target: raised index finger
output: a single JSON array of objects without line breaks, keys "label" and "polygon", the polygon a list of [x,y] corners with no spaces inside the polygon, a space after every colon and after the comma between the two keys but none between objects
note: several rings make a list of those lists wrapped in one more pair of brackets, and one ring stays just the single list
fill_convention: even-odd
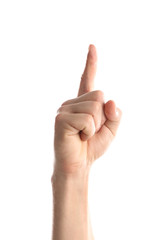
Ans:
[{"label": "raised index finger", "polygon": [[94,88],[94,79],[96,74],[97,66],[97,56],[96,47],[94,45],[90,44],[89,47],[89,51],[87,56],[86,65],[84,71],[82,75],[79,89],[78,93],[78,97],[79,96],[85,93],[92,91]]}]

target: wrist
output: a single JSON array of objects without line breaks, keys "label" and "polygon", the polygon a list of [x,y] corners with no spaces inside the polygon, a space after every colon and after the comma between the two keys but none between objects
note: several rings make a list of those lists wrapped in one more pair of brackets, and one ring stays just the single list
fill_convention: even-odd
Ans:
[{"label": "wrist", "polygon": [[64,169],[60,167],[57,163],[57,161],[55,161],[53,173],[51,180],[52,183],[55,178],[61,179],[65,181],[70,181],[70,180],[78,182],[84,181],[88,180],[91,166],[88,166],[75,169],[75,171],[70,171],[62,170]]},{"label": "wrist", "polygon": [[57,184],[57,187],[60,187],[64,185],[64,186],[68,187],[82,190],[83,189],[87,189],[88,185],[89,174],[89,170],[84,171],[71,174],[66,174],[68,173],[61,172],[56,169],[54,169],[51,179],[51,183],[54,188]]}]

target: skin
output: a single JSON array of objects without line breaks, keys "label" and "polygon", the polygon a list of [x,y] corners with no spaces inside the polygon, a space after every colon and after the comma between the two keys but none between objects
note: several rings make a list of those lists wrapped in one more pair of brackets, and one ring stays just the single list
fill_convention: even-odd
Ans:
[{"label": "skin", "polygon": [[81,79],[77,97],[73,99],[68,100],[61,105],[57,112],[58,113],[55,120],[54,150],[55,156],[54,167],[54,171],[51,179],[52,183],[54,203],[53,228],[52,240],[68,240],[72,239],[79,240],[92,240],[94,239],[90,222],[88,207],[88,179],[90,170],[93,162],[105,153],[105,152],[115,137],[120,121],[123,112],[118,108],[113,100],[111,100],[105,103],[104,94],[102,91],[98,90],[94,91],[94,80],[97,68],[97,54],[95,46],[91,44],[89,47],[89,51],[87,56],[86,65],[83,73]]}]

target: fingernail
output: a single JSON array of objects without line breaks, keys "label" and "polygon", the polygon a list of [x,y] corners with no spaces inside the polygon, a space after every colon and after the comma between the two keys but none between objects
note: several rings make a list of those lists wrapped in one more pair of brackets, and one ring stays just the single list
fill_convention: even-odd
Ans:
[{"label": "fingernail", "polygon": [[92,44],[89,45],[89,50],[92,57],[94,54],[95,49],[94,48]]},{"label": "fingernail", "polygon": [[92,65],[97,65],[97,56],[95,46],[92,44],[89,45],[89,49],[88,56],[90,57],[89,60],[90,58],[90,63],[94,64]]},{"label": "fingernail", "polygon": [[117,107],[116,109],[116,117],[120,116],[119,115],[119,111]]}]

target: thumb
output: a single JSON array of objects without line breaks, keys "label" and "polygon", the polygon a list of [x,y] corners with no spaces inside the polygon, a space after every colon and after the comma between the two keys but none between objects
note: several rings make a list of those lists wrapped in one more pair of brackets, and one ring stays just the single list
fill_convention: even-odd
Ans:
[{"label": "thumb", "polygon": [[118,108],[116,106],[115,102],[112,100],[111,100],[107,102],[104,107],[106,108],[104,109],[105,115],[107,119],[105,123],[104,124],[111,132],[115,137],[117,130],[120,123],[121,118],[122,114],[122,111]]},{"label": "thumb", "polygon": [[96,49],[94,45],[90,44],[89,47],[89,51],[87,56],[86,65],[84,71],[82,75],[79,89],[78,93],[78,97],[79,96],[88,92],[92,91],[94,88],[94,79],[96,74],[97,64],[97,54]]}]

